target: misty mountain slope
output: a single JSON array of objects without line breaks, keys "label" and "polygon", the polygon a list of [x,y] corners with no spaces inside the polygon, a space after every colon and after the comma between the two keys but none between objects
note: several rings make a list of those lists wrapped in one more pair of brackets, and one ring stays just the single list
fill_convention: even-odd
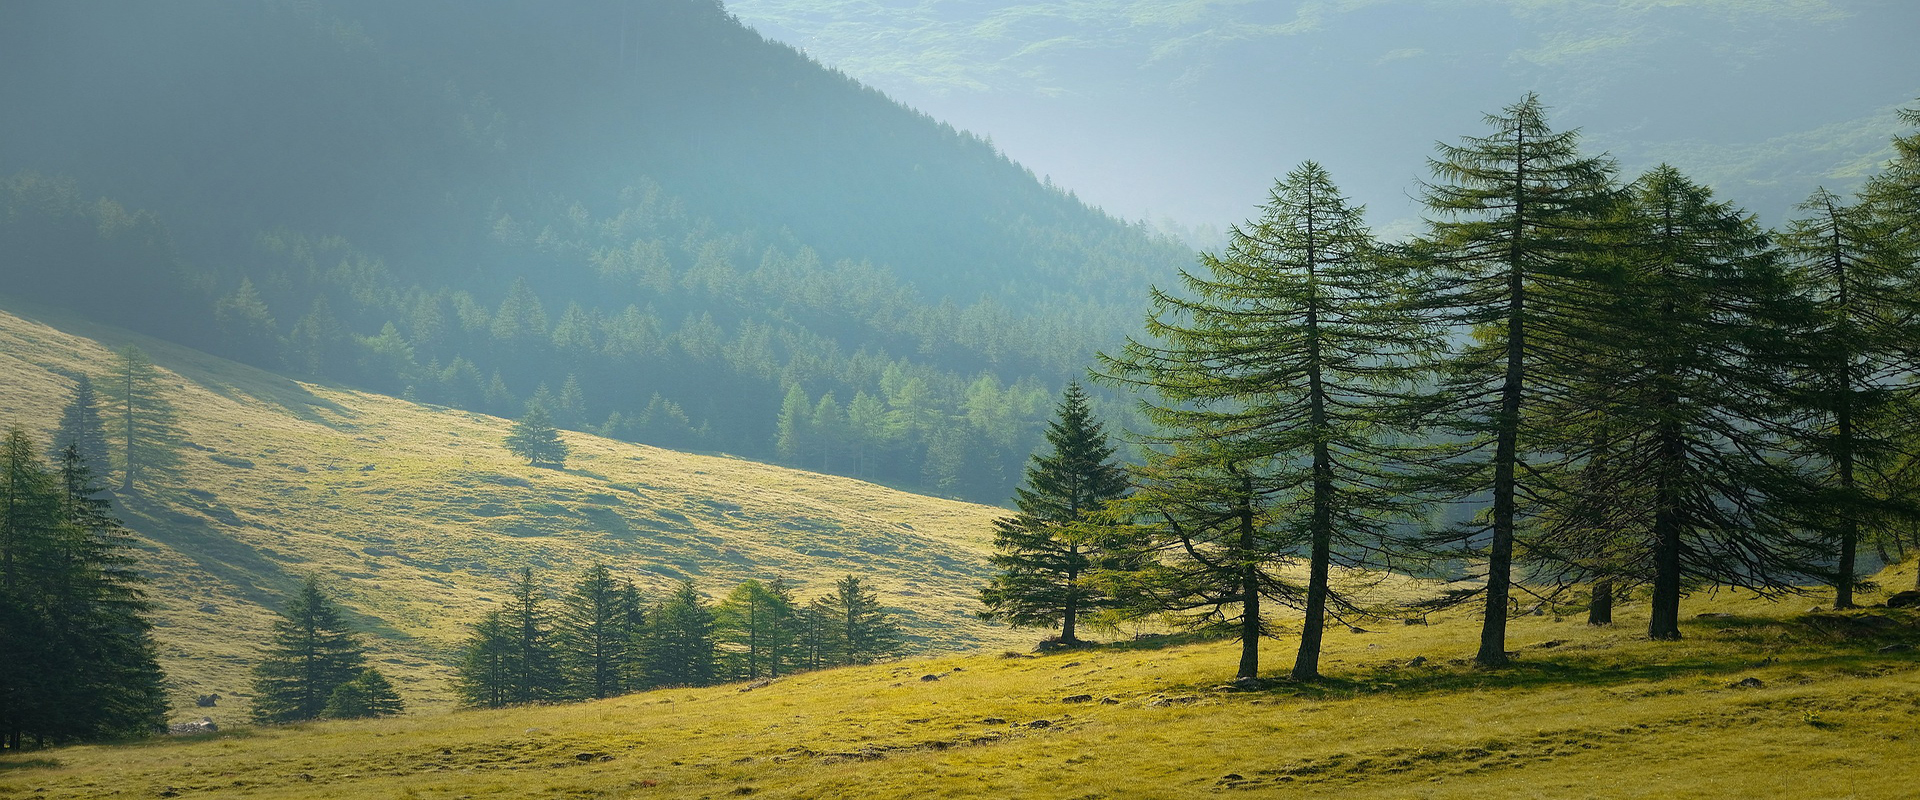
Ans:
[{"label": "misty mountain slope", "polygon": [[[983,140],[930,119],[745,28],[707,0],[566,3],[198,2],[171,4],[18,2],[0,10],[0,195],[0,266],[15,293],[268,368],[510,417],[539,397],[570,427],[658,445],[735,452],[994,503],[1007,497],[1059,387],[1139,322],[1144,287],[1192,260],[1186,248],[1109,217],[1035,178]],[[805,457],[776,448],[782,404],[794,391],[844,417],[864,392],[866,423],[828,421]]]},{"label": "misty mountain slope", "polygon": [[1819,183],[1839,192],[1858,186],[1860,160],[1885,161],[1894,108],[1920,99],[1920,51],[1911,45],[1920,7],[1903,0],[1664,0],[1660,2],[1537,2],[1533,0],[1270,0],[1263,2],[1130,2],[1126,0],[999,0],[869,3],[856,0],[731,0],[727,7],[751,25],[955,125],[991,131],[1011,155],[1125,217],[1169,215],[1181,223],[1223,226],[1244,217],[1272,179],[1307,159],[1319,161],[1384,223],[1417,216],[1417,186],[1433,144],[1472,131],[1484,114],[1536,90],[1554,110],[1556,128],[1581,127],[1593,148],[1611,150],[1636,173],[1667,159],[1775,224]]},{"label": "misty mountain slope", "polygon": [[502,599],[509,573],[530,564],[556,593],[593,562],[605,562],[655,597],[677,580],[691,577],[708,596],[722,595],[742,579],[784,577],[809,599],[848,573],[870,580],[906,628],[911,647],[923,650],[967,649],[1032,639],[974,618],[997,509],[907,494],[868,483],[729,458],[693,455],[568,433],[573,455],[564,471],[529,467],[502,449],[506,420],[323,385],[299,382],[31,304],[6,299],[0,320],[0,422],[47,436],[72,388],[68,375],[86,371],[102,386],[115,349],[131,342],[147,350],[165,373],[165,391],[179,410],[186,441],[180,467],[120,506],[121,515],[139,535],[141,568],[152,577],[159,638],[177,709],[201,694],[222,694],[217,720],[244,720],[249,671],[280,599],[307,573],[320,575],[367,637],[376,662],[408,688],[408,702],[430,708],[452,701],[446,681],[464,627]]}]

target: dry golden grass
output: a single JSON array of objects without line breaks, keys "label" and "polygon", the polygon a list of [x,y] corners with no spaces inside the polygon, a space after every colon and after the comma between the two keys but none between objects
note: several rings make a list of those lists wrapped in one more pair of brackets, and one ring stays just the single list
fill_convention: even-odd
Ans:
[{"label": "dry golden grass", "polygon": [[[1523,617],[1514,622],[1515,667],[1487,672],[1466,665],[1478,622],[1468,615],[1329,638],[1326,681],[1305,686],[1276,681],[1247,692],[1220,685],[1236,663],[1236,645],[1212,641],[1155,648],[1136,643],[1036,656],[946,656],[800,675],[749,691],[740,686],[658,691],[580,705],[446,713],[226,732],[206,738],[67,748],[0,759],[0,797],[703,798],[1172,798],[1234,796],[1437,798],[1580,798],[1913,797],[1920,770],[1920,662],[1912,651],[1880,653],[1883,646],[1920,641],[1920,614],[1906,610],[1791,615],[1809,601],[1776,605],[1723,593],[1689,609],[1728,615],[1685,622],[1686,642],[1651,642],[1638,635],[1641,607],[1629,604],[1618,627],[1591,630],[1579,617]],[[1268,664],[1283,667],[1291,641],[1269,643]]]},{"label": "dry golden grass", "polygon": [[[100,376],[110,370],[114,348],[137,343],[163,369],[189,443],[179,470],[119,510],[141,538],[143,566],[152,574],[163,662],[173,682],[176,718],[247,719],[247,674],[273,617],[270,608],[307,572],[318,573],[365,631],[377,665],[394,677],[416,709],[448,705],[447,669],[465,626],[498,601],[511,571],[531,564],[558,590],[593,561],[604,561],[652,591],[689,576],[713,596],[746,579],[785,576],[809,597],[846,573],[860,574],[901,614],[916,649],[959,649],[1033,639],[974,619],[996,508],[920,496],[850,479],[807,473],[724,456],[695,455],[565,433],[574,454],[564,471],[528,467],[501,448],[507,420],[283,378],[167,343],[9,300],[0,305],[0,425],[22,424],[38,436],[51,431],[77,370]],[[216,692],[224,697],[215,709],[195,709],[191,698]]]}]

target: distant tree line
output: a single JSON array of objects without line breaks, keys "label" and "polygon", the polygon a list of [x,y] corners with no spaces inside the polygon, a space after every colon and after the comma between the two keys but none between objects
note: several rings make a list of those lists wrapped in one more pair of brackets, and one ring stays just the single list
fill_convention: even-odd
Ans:
[{"label": "distant tree line", "polygon": [[[1920,132],[1896,140],[1897,158],[1850,200],[1818,190],[1784,230],[1772,231],[1668,165],[1623,184],[1611,159],[1581,153],[1576,133],[1552,131],[1536,97],[1489,116],[1490,134],[1439,147],[1424,194],[1432,216],[1427,233],[1397,245],[1376,240],[1321,167],[1310,162],[1276,182],[1262,216],[1232,230],[1228,247],[1182,275],[1181,292],[1155,290],[1146,334],[1102,361],[1101,379],[1143,391],[1145,461],[1122,472],[1080,395],[1069,391],[996,542],[1001,573],[982,593],[988,618],[1059,628],[1070,643],[1078,616],[1096,608],[1227,629],[1243,643],[1239,677],[1259,675],[1258,641],[1279,631],[1268,603],[1305,612],[1292,678],[1315,679],[1326,621],[1408,616],[1478,600],[1485,607],[1477,663],[1506,664],[1506,620],[1525,604],[1557,603],[1579,588],[1595,624],[1611,623],[1613,602],[1635,588],[1648,591],[1652,639],[1678,639],[1680,599],[1693,590],[1730,585],[1776,596],[1824,581],[1838,609],[1855,605],[1861,547],[1873,547],[1884,564],[1920,545],[1920,436]],[[1440,593],[1409,601],[1376,591],[1399,573],[1445,580]]]},{"label": "distant tree line", "polygon": [[840,665],[866,663],[898,653],[899,630],[870,588],[851,574],[838,582],[833,591],[802,604],[783,580],[743,582],[717,604],[709,604],[689,580],[681,582],[662,598],[648,603],[631,581],[616,578],[606,565],[594,565],[557,601],[539,586],[531,569],[522,570],[505,603],[475,624],[462,651],[457,686],[466,706],[487,707],[601,698],[661,687],[703,686],[726,681],[753,680]]}]

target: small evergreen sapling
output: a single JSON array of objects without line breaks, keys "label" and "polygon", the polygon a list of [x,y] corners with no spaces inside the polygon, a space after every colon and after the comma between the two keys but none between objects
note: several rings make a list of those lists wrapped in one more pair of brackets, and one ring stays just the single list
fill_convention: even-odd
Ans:
[{"label": "small evergreen sapling", "polygon": [[524,416],[514,424],[505,441],[506,448],[514,454],[527,460],[529,465],[562,468],[569,452],[567,445],[560,438],[543,404],[530,403]]}]

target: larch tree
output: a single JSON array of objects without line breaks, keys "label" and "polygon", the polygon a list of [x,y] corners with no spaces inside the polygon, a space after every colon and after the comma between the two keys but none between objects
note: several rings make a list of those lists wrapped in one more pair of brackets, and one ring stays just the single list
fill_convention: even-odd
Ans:
[{"label": "larch tree", "polygon": [[1705,585],[1739,585],[1765,593],[1793,591],[1798,580],[1819,570],[1817,542],[1801,533],[1792,514],[1802,482],[1790,459],[1782,458],[1797,410],[1792,382],[1803,349],[1794,340],[1808,322],[1808,305],[1796,297],[1790,275],[1753,218],[1664,164],[1635,181],[1604,239],[1612,245],[1595,262],[1615,271],[1583,320],[1575,323],[1584,369],[1563,380],[1602,389],[1570,392],[1599,419],[1582,419],[1576,410],[1547,407],[1569,432],[1565,452],[1588,468],[1556,476],[1575,481],[1588,496],[1583,506],[1599,513],[1602,522],[1574,537],[1543,523],[1529,542],[1528,567],[1536,581],[1593,579],[1622,586],[1651,583],[1649,637],[1679,639],[1679,605],[1685,593]]},{"label": "larch tree", "polygon": [[[1242,597],[1263,594],[1304,607],[1305,617],[1292,675],[1297,680],[1315,679],[1325,618],[1364,611],[1361,599],[1336,590],[1332,570],[1389,569],[1400,549],[1395,526],[1413,520],[1415,508],[1398,486],[1406,457],[1401,412],[1411,367],[1434,345],[1421,319],[1409,310],[1404,262],[1378,248],[1364,224],[1361,209],[1349,205],[1321,166],[1309,161],[1275,183],[1259,219],[1232,228],[1225,252],[1200,256],[1205,273],[1182,272],[1183,293],[1155,290],[1147,329],[1156,343],[1131,342],[1109,365],[1118,381],[1151,390],[1158,399],[1142,406],[1162,434],[1147,438],[1185,447],[1178,457],[1167,455],[1142,474],[1156,482],[1144,507],[1177,497],[1189,513],[1162,526],[1161,535],[1183,542],[1172,554],[1184,555],[1198,530],[1220,530],[1208,517],[1241,527],[1257,515],[1280,536],[1230,534],[1232,553],[1213,562],[1238,574]],[[1302,597],[1276,579],[1246,575],[1295,558],[1289,540],[1302,539],[1309,573]],[[1209,485],[1226,492],[1212,502],[1191,494]],[[1245,634],[1263,628],[1256,615],[1246,615]],[[1169,475],[1187,464],[1201,470],[1196,476]],[[1224,462],[1198,457],[1207,451],[1228,456]]]},{"label": "larch tree", "polygon": [[1805,430],[1804,440],[1821,464],[1823,493],[1810,506],[1809,523],[1831,535],[1835,608],[1852,608],[1858,582],[1857,561],[1862,534],[1898,517],[1913,518],[1916,511],[1904,492],[1880,493],[1875,488],[1895,488],[1869,477],[1899,462],[1907,432],[1920,420],[1920,387],[1910,379],[1920,367],[1920,277],[1913,274],[1912,264],[1897,256],[1897,233],[1874,224],[1883,220],[1823,189],[1800,206],[1803,216],[1790,222],[1780,241],[1794,262],[1817,310],[1808,378],[1819,414]]},{"label": "larch tree", "polygon": [[1100,422],[1092,414],[1086,394],[1077,383],[1069,383],[1045,434],[1050,451],[1033,455],[1023,486],[1016,489],[1015,503],[1019,514],[995,520],[995,551],[989,562],[1001,570],[982,592],[983,617],[1020,626],[1060,626],[1059,643],[1067,645],[1077,644],[1079,623],[1083,614],[1114,607],[1112,595],[1101,590],[1091,579],[1096,571],[1118,567],[1131,548],[1114,534],[1119,529],[1102,523],[1100,514],[1108,504],[1125,495],[1128,485],[1126,473],[1114,460],[1114,451]]},{"label": "larch tree", "polygon": [[1414,247],[1431,268],[1426,300],[1436,322],[1449,328],[1461,345],[1434,365],[1428,404],[1428,434],[1446,440],[1429,459],[1429,486],[1460,499],[1491,498],[1486,514],[1443,533],[1437,538],[1470,547],[1485,566],[1485,611],[1476,662],[1485,667],[1506,665],[1506,629],[1512,601],[1515,542],[1524,519],[1543,510],[1530,502],[1543,491],[1542,478],[1556,468],[1536,425],[1555,422],[1535,414],[1536,406],[1565,388],[1553,378],[1579,343],[1567,341],[1563,324],[1570,304],[1582,303],[1584,266],[1596,247],[1595,226],[1617,202],[1612,160],[1582,155],[1577,131],[1555,132],[1547,124],[1545,107],[1531,95],[1486,119],[1493,132],[1452,145],[1441,144],[1430,165],[1434,178],[1424,186],[1430,232]]},{"label": "larch tree", "polygon": [[474,624],[461,649],[461,659],[456,669],[455,687],[464,705],[473,707],[490,708],[504,707],[515,702],[515,671],[513,667],[516,661],[513,632],[504,609],[495,609]]},{"label": "larch tree", "polygon": [[1277,633],[1278,627],[1264,608],[1266,599],[1297,607],[1304,606],[1305,590],[1283,573],[1290,555],[1303,545],[1303,537],[1276,524],[1264,504],[1270,493],[1252,464],[1258,460],[1241,456],[1215,431],[1201,430],[1191,442],[1176,441],[1148,451],[1147,461],[1133,470],[1138,488],[1115,510],[1145,530],[1149,556],[1136,571],[1117,577],[1117,592],[1135,613],[1166,613],[1189,628],[1224,628],[1241,644],[1236,678],[1258,678],[1260,641]]},{"label": "larch tree", "polygon": [[503,618],[509,660],[507,666],[509,677],[507,692],[508,703],[517,705],[552,702],[562,696],[565,684],[555,643],[552,621],[547,608],[548,596],[537,583],[531,567],[522,568],[509,591],[509,598]]},{"label": "larch tree", "polygon": [[76,446],[68,445],[56,469],[47,469],[24,431],[15,427],[0,442],[0,642],[5,642],[7,656],[0,665],[0,749],[19,749],[28,737],[40,744],[150,734],[165,725],[164,679],[156,659],[141,576],[134,569],[130,538],[111,513]]},{"label": "larch tree", "polygon": [[774,587],[757,580],[748,580],[739,585],[715,608],[719,638],[727,644],[737,665],[736,674],[749,680],[780,675],[784,655],[791,647],[795,611],[790,600]]}]

